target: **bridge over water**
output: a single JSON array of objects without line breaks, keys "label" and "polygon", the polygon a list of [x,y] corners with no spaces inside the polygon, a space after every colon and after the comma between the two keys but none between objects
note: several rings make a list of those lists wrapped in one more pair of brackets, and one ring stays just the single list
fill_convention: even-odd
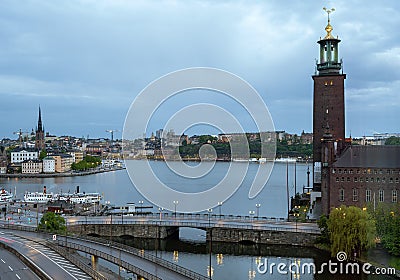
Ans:
[{"label": "bridge over water", "polygon": [[250,242],[266,244],[296,245],[307,246],[311,246],[320,234],[318,226],[314,223],[308,223],[288,222],[284,220],[261,218],[252,218],[237,216],[227,216],[223,217],[219,216],[195,215],[185,215],[173,216],[152,214],[146,215],[126,217],[119,216],[97,217],[78,217],[68,218],[68,230],[80,234],[107,237],[111,238],[119,236],[130,236],[142,238],[148,238],[161,239],[179,237],[179,229],[185,227],[200,229],[206,231],[206,239],[209,241],[232,242]]}]

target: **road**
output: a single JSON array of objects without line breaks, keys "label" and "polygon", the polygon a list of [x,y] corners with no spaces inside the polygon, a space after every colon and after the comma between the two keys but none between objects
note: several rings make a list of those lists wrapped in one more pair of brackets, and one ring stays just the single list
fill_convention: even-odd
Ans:
[{"label": "road", "polygon": [[31,270],[16,256],[4,248],[0,248],[0,280],[14,279],[13,280],[17,279],[21,279],[36,280],[41,279]]},{"label": "road", "polygon": [[[42,245],[27,239],[14,233],[13,231],[1,230],[0,233],[0,242],[6,244],[26,257],[44,272],[50,279],[59,280],[57,279],[74,280],[86,280],[93,279],[73,264],[54,251]],[[13,279],[19,279],[18,278],[11,278]]]},{"label": "road", "polygon": [[[70,248],[72,244],[86,246],[86,247],[109,255],[113,257],[117,260],[121,260],[133,265],[153,275],[158,276],[164,280],[172,280],[205,279],[207,278],[194,272],[167,261],[148,254],[137,249],[131,248],[132,251],[125,251],[111,245],[81,239],[72,237],[68,237],[68,243]],[[50,236],[47,234],[25,231],[10,230],[0,231],[0,242],[12,242],[10,241],[24,243],[40,251],[52,259],[56,260],[56,264],[47,264],[51,269],[45,270],[51,272],[51,277],[54,279],[90,279],[90,277],[85,277],[81,274],[77,274],[75,270],[71,272],[70,265],[67,266],[63,264],[68,262],[52,250],[32,241],[42,241],[49,240]],[[62,272],[59,268],[55,267],[58,263],[74,275],[61,275]],[[42,267],[43,258],[40,259],[36,258],[34,262]],[[65,237],[61,237],[56,240],[65,241]],[[76,278],[71,278],[71,276],[76,276]]]}]

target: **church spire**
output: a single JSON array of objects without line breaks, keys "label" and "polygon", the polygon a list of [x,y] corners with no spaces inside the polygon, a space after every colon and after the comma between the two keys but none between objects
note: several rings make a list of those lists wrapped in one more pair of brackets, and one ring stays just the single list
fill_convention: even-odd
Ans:
[{"label": "church spire", "polygon": [[40,104],[39,107],[39,111],[38,122],[36,132],[35,143],[35,147],[37,150],[41,150],[45,149],[45,145],[44,130],[43,123],[42,125],[41,111]]},{"label": "church spire", "polygon": [[39,113],[38,122],[37,131],[42,132],[43,130],[43,128],[41,116],[41,109],[39,104]]}]

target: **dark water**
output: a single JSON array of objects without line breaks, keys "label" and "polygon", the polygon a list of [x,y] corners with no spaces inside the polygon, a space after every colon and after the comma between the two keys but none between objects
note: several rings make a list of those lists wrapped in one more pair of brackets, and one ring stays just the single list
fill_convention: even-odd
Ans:
[{"label": "dark water", "polygon": [[[266,279],[392,279],[387,277],[375,275],[346,275],[326,273],[313,275],[309,274],[281,274],[276,271],[272,273],[260,274],[257,270],[257,263],[267,258],[268,264],[275,263],[293,264],[314,263],[319,266],[330,258],[326,253],[313,249],[303,248],[257,245],[227,244],[214,243],[212,247],[211,261],[213,272],[213,279],[226,280],[253,279],[257,280]],[[137,203],[143,199],[145,207],[151,205],[133,186],[125,170],[87,176],[54,178],[0,179],[0,186],[13,191],[17,188],[17,196],[21,198],[25,191],[41,191],[45,184],[48,192],[73,191],[79,185],[81,191],[102,193],[105,201],[109,201],[113,204],[120,205],[130,202]],[[265,187],[255,199],[248,199],[249,186],[259,166],[258,164],[250,164],[242,185],[234,195],[224,202],[222,206],[214,209],[214,213],[241,215],[248,215],[250,211],[256,211],[256,204],[261,204],[259,211],[259,216],[276,217],[286,217],[287,213],[286,177],[286,163],[276,163],[269,180]],[[154,240],[129,239],[124,242],[153,253],[161,257],[198,272],[206,276],[210,262],[209,245],[205,243],[205,234],[202,230],[187,229],[183,228],[180,233],[180,240],[169,240],[156,244]],[[216,184],[224,175],[229,167],[229,163],[223,162],[218,162],[208,176],[196,180],[183,178],[172,173],[163,162],[150,162],[160,179],[174,189],[189,192],[203,190]],[[296,167],[297,190],[301,192],[301,188],[307,184],[307,165],[298,163]],[[290,196],[294,195],[294,163],[289,163],[289,188]],[[153,206],[155,213],[158,206]]]}]

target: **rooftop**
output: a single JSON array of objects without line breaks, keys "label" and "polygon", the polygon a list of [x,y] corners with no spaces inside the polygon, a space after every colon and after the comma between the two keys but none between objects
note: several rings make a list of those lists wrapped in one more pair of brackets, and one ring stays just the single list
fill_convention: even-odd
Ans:
[{"label": "rooftop", "polygon": [[349,146],[333,165],[335,167],[348,167],[383,168],[400,168],[400,146],[384,146],[374,145],[372,146]]}]

